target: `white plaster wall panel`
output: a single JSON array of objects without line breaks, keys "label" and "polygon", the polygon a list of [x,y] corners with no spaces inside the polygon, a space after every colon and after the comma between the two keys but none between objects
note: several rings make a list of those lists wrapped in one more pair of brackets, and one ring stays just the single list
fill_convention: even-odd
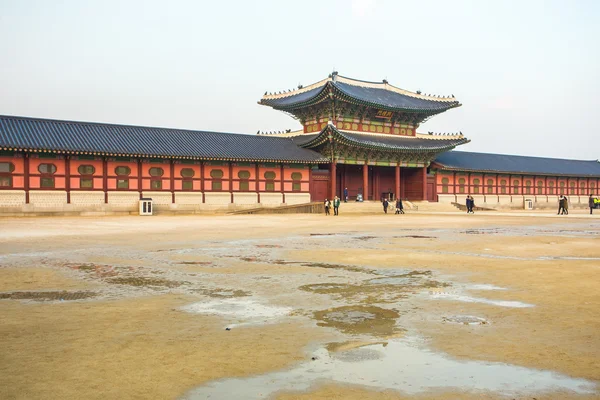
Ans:
[{"label": "white plaster wall panel", "polygon": [[241,205],[254,204],[258,204],[258,197],[256,193],[234,193],[234,203],[237,204]]},{"label": "white plaster wall panel", "polygon": [[285,193],[285,202],[287,205],[302,204],[309,203],[310,201],[310,194],[308,193]]},{"label": "white plaster wall panel", "polygon": [[137,209],[139,202],[139,192],[114,192],[108,191],[108,204],[116,206],[134,207]]},{"label": "white plaster wall panel", "polygon": [[456,202],[456,197],[455,195],[447,194],[438,194],[438,201],[441,203],[451,203]]},{"label": "white plaster wall panel", "polygon": [[510,195],[499,195],[498,198],[498,204],[505,205],[511,205],[512,201],[512,199]]},{"label": "white plaster wall panel", "polygon": [[260,203],[264,205],[278,205],[282,204],[283,198],[281,193],[261,193],[260,196]]},{"label": "white plaster wall panel", "polygon": [[142,194],[144,198],[151,198],[153,202],[154,205],[168,205],[172,204],[172,194],[169,192],[161,192],[144,191]]},{"label": "white plaster wall panel", "polygon": [[[484,206],[485,202],[485,196],[483,195],[472,195],[473,199],[474,199],[474,203],[476,207],[479,206]],[[466,205],[466,195],[464,200],[465,202]]]},{"label": "white plaster wall panel", "polygon": [[26,201],[25,190],[0,190],[0,207],[16,207],[25,205]]},{"label": "white plaster wall panel", "polygon": [[76,205],[86,205],[95,206],[104,204],[104,192],[94,191],[71,191],[70,198],[71,204]]},{"label": "white plaster wall panel", "polygon": [[548,196],[544,195],[536,195],[535,198],[536,203],[544,204],[548,203]]},{"label": "white plaster wall panel", "polygon": [[66,191],[30,191],[30,203],[36,208],[49,208],[62,209],[67,203],[67,195]]},{"label": "white plaster wall panel", "polygon": [[202,193],[194,192],[175,192],[175,200],[176,204],[187,205],[202,205],[202,197],[203,199]]},{"label": "white plaster wall panel", "polygon": [[499,195],[485,195],[485,203],[488,205],[496,205],[499,203],[498,196]]},{"label": "white plaster wall panel", "polygon": [[205,203],[211,205],[221,205],[226,206],[231,203],[231,194],[227,192],[223,193],[215,193],[217,192],[210,193],[206,192],[208,193],[205,193]]}]

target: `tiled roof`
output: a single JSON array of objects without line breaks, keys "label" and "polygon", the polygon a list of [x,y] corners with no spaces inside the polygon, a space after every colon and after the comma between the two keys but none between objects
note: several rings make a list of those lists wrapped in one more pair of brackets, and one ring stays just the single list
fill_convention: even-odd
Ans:
[{"label": "tiled roof", "polygon": [[434,162],[438,164],[444,169],[453,170],[476,171],[484,171],[508,173],[550,175],[580,176],[589,176],[600,177],[600,163],[596,160],[572,160],[524,156],[493,154],[456,151],[452,151],[439,155]]},{"label": "tiled roof", "polygon": [[224,133],[123,125],[28,118],[12,116],[0,116],[0,149],[35,150],[43,150],[70,153],[84,153],[104,155],[123,155],[132,156],[227,160],[238,161],[278,161],[312,163],[327,161],[320,153],[298,147],[288,138]]},{"label": "tiled roof", "polygon": [[363,147],[387,151],[398,152],[441,152],[451,150],[457,146],[470,142],[467,138],[462,137],[458,138],[444,139],[430,139],[388,134],[365,133],[359,132],[341,130],[330,124],[320,134],[301,135],[293,138],[294,142],[302,147],[309,148],[315,147],[323,143],[327,140],[330,133],[339,141],[350,146]]},{"label": "tiled roof", "polygon": [[366,105],[391,110],[418,112],[436,113],[460,106],[459,102],[453,97],[441,97],[425,95],[415,93],[395,87],[385,82],[367,82],[344,77],[334,74],[329,78],[316,83],[308,87],[277,94],[266,94],[259,103],[283,110],[301,107],[319,102],[327,97],[330,90],[336,97]]}]

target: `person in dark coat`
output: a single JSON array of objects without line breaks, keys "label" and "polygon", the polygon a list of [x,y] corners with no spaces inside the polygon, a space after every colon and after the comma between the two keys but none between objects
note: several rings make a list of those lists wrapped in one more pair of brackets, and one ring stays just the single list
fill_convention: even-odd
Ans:
[{"label": "person in dark coat", "polygon": [[470,202],[470,211],[473,215],[474,214],[474,210],[473,210],[475,205],[474,202],[474,198],[470,195],[469,194]]},{"label": "person in dark coat", "polygon": [[387,213],[387,209],[388,210],[389,203],[386,197],[385,199],[384,197],[383,202],[383,207],[384,213],[388,214]]},{"label": "person in dark coat", "polygon": [[403,210],[403,206],[401,198],[398,198],[396,202],[396,214],[405,214]]},{"label": "person in dark coat", "polygon": [[325,199],[324,204],[325,211],[325,215],[330,215],[330,211],[331,203],[328,199]]},{"label": "person in dark coat", "polygon": [[568,198],[569,197],[565,196],[563,198],[563,214],[568,215],[568,206],[569,206],[568,202]]},{"label": "person in dark coat", "polygon": [[347,188],[344,188],[343,194],[344,198],[344,202],[347,203],[348,199],[348,193],[349,193]]},{"label": "person in dark coat", "polygon": [[557,215],[560,215],[564,213],[564,198],[561,194],[559,197],[559,206]]},{"label": "person in dark coat", "polygon": [[593,209],[595,206],[594,198],[593,197],[591,193],[589,196],[588,204],[590,209],[590,215],[594,214],[593,213]]}]

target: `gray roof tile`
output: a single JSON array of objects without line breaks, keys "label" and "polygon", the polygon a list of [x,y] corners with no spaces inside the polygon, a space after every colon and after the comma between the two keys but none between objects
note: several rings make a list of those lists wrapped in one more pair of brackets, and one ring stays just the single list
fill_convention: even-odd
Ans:
[{"label": "gray roof tile", "polygon": [[596,160],[572,160],[512,155],[506,155],[456,151],[451,151],[439,155],[435,160],[436,163],[449,170],[481,171],[526,174],[554,175],[600,177],[600,163]]},{"label": "gray roof tile", "polygon": [[282,161],[316,163],[326,161],[321,154],[307,149],[299,148],[288,138],[273,137],[201,131],[83,122],[67,121],[8,116],[0,116],[0,148],[7,148],[29,150],[47,150],[61,152],[86,152],[90,153],[158,157],[209,159],[222,159],[244,161],[254,160],[259,161]]}]

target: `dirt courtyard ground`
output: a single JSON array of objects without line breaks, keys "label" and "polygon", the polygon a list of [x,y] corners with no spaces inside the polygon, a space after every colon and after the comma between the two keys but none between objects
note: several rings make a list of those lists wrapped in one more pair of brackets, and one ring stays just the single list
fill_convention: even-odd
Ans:
[{"label": "dirt courtyard ground", "polygon": [[600,399],[600,217],[570,216],[414,213],[405,215],[243,215],[74,218],[0,218],[0,399],[452,399]]}]

